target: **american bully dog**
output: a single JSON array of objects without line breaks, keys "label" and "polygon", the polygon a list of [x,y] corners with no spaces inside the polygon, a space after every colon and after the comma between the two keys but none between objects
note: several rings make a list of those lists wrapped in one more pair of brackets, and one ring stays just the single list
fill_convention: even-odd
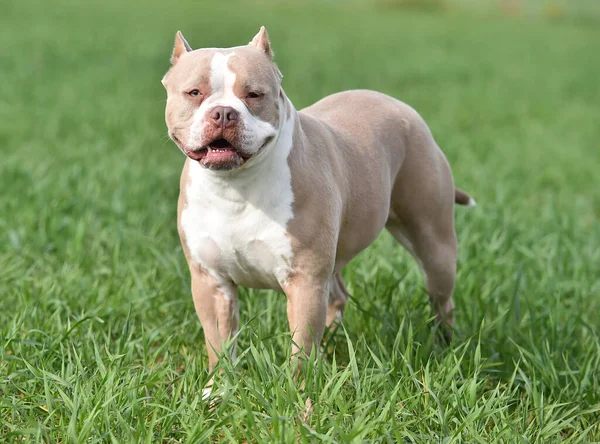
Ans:
[{"label": "american bully dog", "polygon": [[178,210],[178,228],[190,271],[193,300],[205,334],[210,369],[215,366],[224,343],[235,334],[238,326],[238,286],[283,291],[287,298],[287,313],[293,339],[293,353],[308,352],[320,342],[326,327],[341,318],[348,296],[341,274],[344,265],[372,243],[385,227],[419,264],[433,308],[447,338],[451,336],[453,320],[452,296],[456,275],[457,241],[454,226],[454,204],[475,205],[469,195],[455,188],[449,164],[420,115],[405,103],[377,91],[357,90],[335,93],[298,112],[282,88],[282,75],[276,65],[264,26],[248,45],[223,49],[193,49],[178,31],[169,70],[162,80],[167,92],[166,118],[169,136],[187,157],[181,177]]}]

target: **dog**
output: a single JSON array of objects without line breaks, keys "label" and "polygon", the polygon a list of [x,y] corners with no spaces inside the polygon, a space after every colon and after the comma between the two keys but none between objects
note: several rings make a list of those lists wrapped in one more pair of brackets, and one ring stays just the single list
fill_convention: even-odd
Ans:
[{"label": "dog", "polygon": [[327,327],[340,321],[349,295],[342,278],[342,268],[377,238],[384,228],[414,257],[421,269],[434,312],[447,339],[451,338],[454,313],[452,298],[456,275],[457,241],[454,226],[454,204],[475,206],[473,198],[455,187],[449,164],[420,115],[408,105],[380,92],[355,90],[333,94],[298,112],[282,88],[282,75],[275,63],[267,32],[263,26],[249,44],[233,48],[193,50],[179,31],[176,35],[170,68],[162,82],[167,91],[166,120],[169,136],[187,157],[181,177],[178,207],[178,229],[191,276],[191,288],[196,311],[204,329],[210,369],[214,368],[225,343],[236,334],[239,322],[237,286],[283,291],[287,298],[287,313],[293,341],[292,354],[307,353],[317,347]]}]

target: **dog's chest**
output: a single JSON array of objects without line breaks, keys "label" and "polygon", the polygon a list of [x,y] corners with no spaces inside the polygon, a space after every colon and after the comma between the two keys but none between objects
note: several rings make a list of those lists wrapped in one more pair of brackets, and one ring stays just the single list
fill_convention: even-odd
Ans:
[{"label": "dog's chest", "polygon": [[289,168],[265,170],[263,175],[254,175],[226,181],[217,180],[197,165],[190,165],[190,180],[186,192],[187,204],[179,217],[191,258],[214,276],[246,287],[279,289],[290,273],[292,254],[291,242],[287,232],[287,225],[292,216],[293,196]]}]

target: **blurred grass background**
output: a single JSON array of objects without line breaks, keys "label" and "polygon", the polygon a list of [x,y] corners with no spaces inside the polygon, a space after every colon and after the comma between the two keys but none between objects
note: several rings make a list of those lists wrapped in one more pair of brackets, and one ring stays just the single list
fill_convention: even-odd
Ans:
[{"label": "blurred grass background", "polygon": [[[581,23],[598,23],[600,16],[600,4],[595,0],[467,0],[370,0],[376,3],[395,8],[412,8],[416,10],[443,12],[454,12],[482,14],[493,16],[505,16],[528,19],[557,21]],[[357,0],[359,4],[366,0]]]},{"label": "blurred grass background", "polygon": [[[597,1],[541,1],[393,0],[308,2],[262,1],[203,2],[29,0],[3,3],[0,24],[0,324],[0,439],[42,442],[242,442],[482,441],[507,442],[599,441],[600,379],[600,182],[597,169],[600,165],[600,30]],[[460,252],[455,341],[451,348],[435,344],[423,282],[410,258],[385,234],[344,271],[353,297],[344,320],[350,342],[341,330],[327,338],[324,356],[299,391],[286,364],[289,345],[284,297],[271,292],[243,291],[239,360],[223,363],[223,401],[211,408],[199,393],[208,378],[202,333],[192,305],[186,266],[176,233],[175,211],[182,156],[167,139],[163,118],[165,93],[159,81],[167,69],[175,31],[180,28],[193,47],[225,47],[247,43],[262,24],[268,27],[287,93],[298,109],[342,89],[369,88],[386,92],[410,104],[422,114],[451,163],[457,185],[472,193],[480,207],[456,210]]]}]

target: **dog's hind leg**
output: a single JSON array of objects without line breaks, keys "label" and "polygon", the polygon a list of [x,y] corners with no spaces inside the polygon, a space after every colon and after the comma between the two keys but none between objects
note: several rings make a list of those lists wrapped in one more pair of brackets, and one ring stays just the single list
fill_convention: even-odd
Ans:
[{"label": "dog's hind leg", "polygon": [[434,312],[441,326],[444,336],[447,341],[451,341],[454,322],[454,307],[452,297],[454,289],[456,276],[456,266],[457,250],[455,237],[453,235],[451,239],[442,239],[432,240],[425,238],[416,244],[417,257],[420,262],[425,282],[426,288],[430,298]]},{"label": "dog's hind leg", "polygon": [[[454,213],[455,193],[450,170],[444,158],[434,167],[438,172],[437,176],[426,176],[422,174],[399,174],[393,188],[390,205],[390,212],[386,226],[395,239],[405,247],[417,261],[421,269],[434,313],[443,328],[445,339],[451,339],[454,318],[452,297],[456,276],[457,242],[454,227]],[[408,171],[419,171],[418,165],[413,165]],[[435,170],[432,165],[428,170]]]},{"label": "dog's hind leg", "polygon": [[454,308],[452,298],[455,283],[457,250],[456,239],[453,234],[442,236],[426,229],[411,232],[398,222],[389,221],[387,227],[396,240],[404,246],[416,260],[420,267],[433,310],[441,326],[446,341],[451,341],[454,318]]},{"label": "dog's hind leg", "polygon": [[341,322],[345,306],[349,296],[348,290],[346,288],[341,273],[334,273],[331,278],[326,323],[327,327],[332,327],[337,323]]}]

